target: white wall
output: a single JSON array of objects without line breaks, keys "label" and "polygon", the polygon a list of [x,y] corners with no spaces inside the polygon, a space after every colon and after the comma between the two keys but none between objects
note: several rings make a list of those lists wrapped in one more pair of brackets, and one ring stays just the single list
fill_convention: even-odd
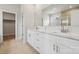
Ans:
[{"label": "white wall", "polygon": [[23,25],[20,25],[20,28],[24,28],[19,31],[22,31],[22,37],[23,35],[22,39],[26,40],[26,35],[27,37],[26,33],[27,35],[27,30],[28,28],[32,28],[34,25],[34,5],[30,4],[26,4],[28,5],[25,4],[21,5],[21,12],[23,16],[24,17],[20,19],[24,20],[22,21],[23,23]]},{"label": "white wall", "polygon": [[10,11],[18,13],[17,14],[17,23],[18,21],[17,26],[17,37],[19,37],[20,36],[19,27],[20,22],[21,18],[20,19],[21,15],[20,10],[20,5],[16,4],[0,4],[0,9]]},{"label": "white wall", "polygon": [[41,5],[35,5],[35,16],[34,23],[35,21],[35,26],[42,26],[42,12]]},{"label": "white wall", "polygon": [[78,33],[79,35],[79,9],[75,9],[73,10],[72,10],[70,14],[71,14],[71,32],[74,33]]},{"label": "white wall", "polygon": [[42,25],[41,18],[41,10],[37,5],[37,8],[35,4],[24,4],[22,5],[21,6],[21,12],[23,15],[23,39],[25,39],[26,41],[27,36],[26,38],[27,34],[26,36],[27,32],[27,29],[33,28],[33,27],[38,25],[38,26]]},{"label": "white wall", "polygon": [[52,5],[50,4],[41,4],[41,8],[42,10],[47,8],[48,7]]}]

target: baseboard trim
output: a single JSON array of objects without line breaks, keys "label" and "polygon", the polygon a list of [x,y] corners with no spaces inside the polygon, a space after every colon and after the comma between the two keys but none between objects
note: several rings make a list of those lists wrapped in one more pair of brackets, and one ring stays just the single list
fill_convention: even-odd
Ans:
[{"label": "baseboard trim", "polygon": [[3,34],[3,36],[5,36],[16,35],[13,33],[11,34]]},{"label": "baseboard trim", "polygon": [[0,42],[0,48],[3,44],[3,42]]},{"label": "baseboard trim", "polygon": [[38,54],[40,54],[29,42],[26,43],[31,47],[36,51],[37,51]]}]

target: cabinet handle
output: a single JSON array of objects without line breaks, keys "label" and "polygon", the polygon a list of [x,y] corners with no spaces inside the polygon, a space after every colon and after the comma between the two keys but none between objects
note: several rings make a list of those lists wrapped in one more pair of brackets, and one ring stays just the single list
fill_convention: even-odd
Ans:
[{"label": "cabinet handle", "polygon": [[55,44],[53,44],[53,49],[55,52]]},{"label": "cabinet handle", "polygon": [[60,52],[60,47],[58,47],[58,52]]},{"label": "cabinet handle", "polygon": [[59,52],[59,48],[57,44],[56,46],[56,52],[58,53]]}]

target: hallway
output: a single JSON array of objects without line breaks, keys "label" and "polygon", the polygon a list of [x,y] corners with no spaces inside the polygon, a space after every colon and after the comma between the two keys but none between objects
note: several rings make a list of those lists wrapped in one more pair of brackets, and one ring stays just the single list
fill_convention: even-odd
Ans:
[{"label": "hallway", "polygon": [[1,46],[0,47],[0,54],[38,54],[38,52],[33,49],[28,43],[22,43],[22,41],[20,40],[7,40],[9,41],[4,41],[3,45]]}]

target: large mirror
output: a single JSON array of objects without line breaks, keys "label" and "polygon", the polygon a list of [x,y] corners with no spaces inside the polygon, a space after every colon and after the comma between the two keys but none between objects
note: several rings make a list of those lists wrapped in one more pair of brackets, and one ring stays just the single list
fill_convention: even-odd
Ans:
[{"label": "large mirror", "polygon": [[[45,8],[42,10],[42,13],[43,15],[42,18],[43,18],[43,25],[45,25],[45,26],[59,26],[60,25],[60,22],[62,20],[62,24],[64,24],[67,25],[66,23],[68,23],[68,25],[71,25],[70,21],[71,22],[70,18],[72,15],[73,14],[73,17],[75,16],[76,13],[76,16],[77,16],[78,10],[79,8],[78,7],[79,7],[79,5],[75,4],[74,5],[70,5],[70,4],[52,4],[46,8]],[[62,19],[60,20],[60,19]],[[77,9],[77,10],[76,10]],[[71,12],[72,11],[72,12]]]},{"label": "large mirror", "polygon": [[[68,4],[54,4],[49,6],[43,10],[42,11],[43,17],[42,15],[43,20],[42,18],[43,22],[42,21],[44,27],[45,26],[50,26],[55,28],[56,27],[60,26],[61,28],[61,30],[59,31],[67,33],[68,32],[72,32],[70,31],[74,32],[72,31],[77,32],[79,32],[77,30],[79,27],[78,28],[79,24],[79,21],[78,23],[79,19],[79,5],[75,4],[74,5],[70,4],[72,5]],[[77,29],[76,30],[76,28],[77,28]],[[74,31],[74,29],[75,29],[75,30]]]}]

